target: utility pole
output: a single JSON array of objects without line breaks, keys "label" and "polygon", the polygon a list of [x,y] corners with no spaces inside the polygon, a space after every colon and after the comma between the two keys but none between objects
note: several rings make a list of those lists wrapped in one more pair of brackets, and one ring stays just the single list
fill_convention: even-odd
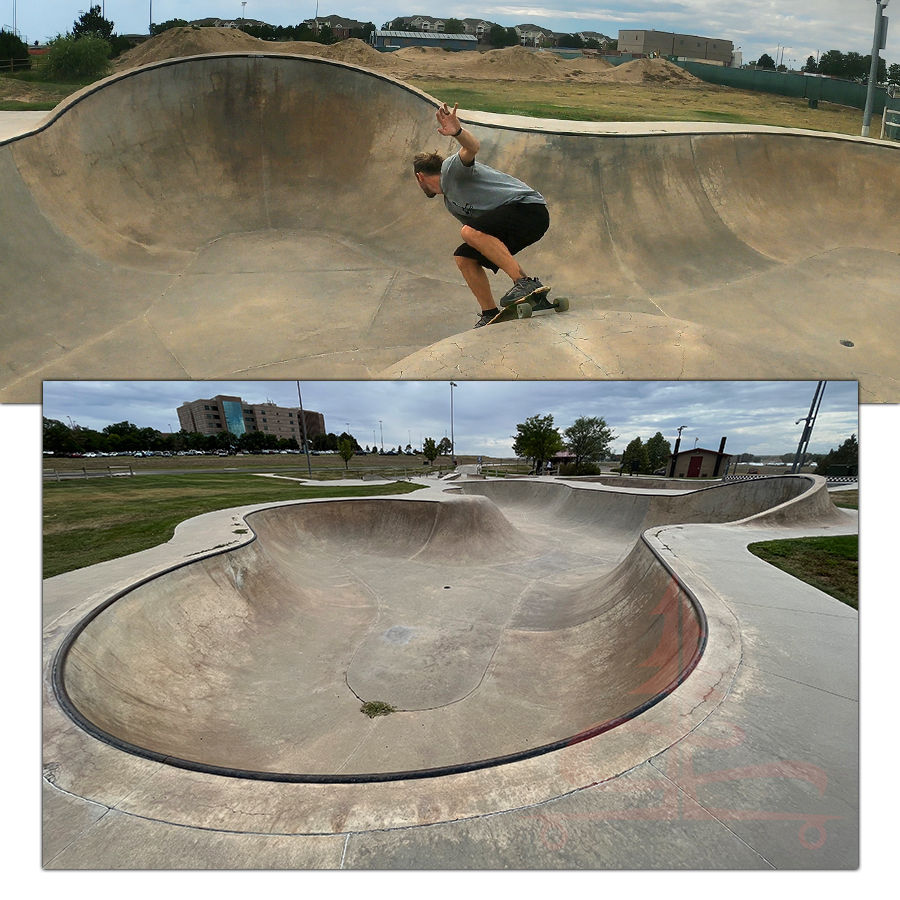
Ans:
[{"label": "utility pole", "polygon": [[300,382],[297,381],[298,398],[302,431],[303,441],[308,467],[308,471],[310,479],[312,478],[311,463],[306,430],[305,421],[305,417],[302,404],[302,399],[300,389]]},{"label": "utility pole", "polygon": [[455,452],[454,429],[453,397],[453,389],[459,385],[451,381],[450,384],[451,416],[451,460],[455,463]]},{"label": "utility pole", "polygon": [[791,470],[791,474],[796,474],[802,466],[808,447],[814,425],[823,397],[826,381],[820,381],[817,385],[808,416],[804,419],[798,419],[795,424],[805,423],[803,431]]},{"label": "utility pole", "polygon": [[865,137],[869,136],[874,104],[874,94],[877,81],[879,62],[879,51],[886,48],[887,27],[888,21],[883,12],[890,0],[875,0],[876,8],[875,26],[872,51],[872,60],[866,98],[861,136]]},{"label": "utility pole", "polygon": [[682,431],[686,429],[689,426],[681,426],[677,428],[678,434],[674,450],[672,454],[669,475],[668,477],[674,477],[677,457],[680,448]]}]

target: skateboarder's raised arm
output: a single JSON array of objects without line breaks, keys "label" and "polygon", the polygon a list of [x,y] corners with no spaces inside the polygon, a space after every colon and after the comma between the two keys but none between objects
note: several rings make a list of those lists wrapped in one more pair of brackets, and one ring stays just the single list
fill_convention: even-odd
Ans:
[{"label": "skateboarder's raised arm", "polygon": [[461,144],[461,149],[458,154],[461,162],[467,166],[471,166],[480,147],[478,139],[461,125],[457,116],[458,104],[455,104],[451,111],[445,102],[437,111],[436,116],[439,123],[439,131],[442,135],[454,137]]}]

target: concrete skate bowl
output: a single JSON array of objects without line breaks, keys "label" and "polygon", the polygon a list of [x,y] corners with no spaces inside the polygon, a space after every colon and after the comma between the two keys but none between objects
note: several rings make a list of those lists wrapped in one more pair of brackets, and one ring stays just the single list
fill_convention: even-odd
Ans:
[{"label": "concrete skate bowl", "polygon": [[[238,549],[213,555],[154,576],[108,599],[68,634],[53,663],[53,687],[65,711],[88,733],[127,752],[202,772],[257,780],[330,783],[393,781],[472,771],[538,756],[608,732],[669,696],[691,673],[702,655],[707,632],[703,610],[639,534],[648,523],[670,515],[707,520],[818,504],[822,498],[810,479],[774,479],[698,492],[710,499],[652,497],[523,482],[461,486],[468,493],[437,500],[393,499],[310,502],[269,508],[247,516],[256,539]],[[362,700],[390,703],[397,711],[370,720],[361,711]]]},{"label": "concrete skate bowl", "polygon": [[522,177],[547,196],[553,224],[545,239],[522,253],[522,264],[572,299],[571,311],[474,332],[475,305],[451,259],[460,228],[438,200],[426,201],[411,177],[410,157],[420,149],[452,150],[454,141],[436,135],[433,99],[395,80],[330,59],[239,53],[170,60],[113,76],[65,101],[38,129],[0,144],[0,211],[9,226],[0,230],[0,264],[4,272],[1,401],[39,403],[43,379],[105,378],[130,379],[446,377],[508,378],[839,378],[860,380],[863,400],[900,400],[895,342],[900,286],[899,151],[895,146],[803,132],[771,132],[726,126],[711,133],[685,124],[685,133],[575,133],[593,127],[519,119],[511,125],[481,112],[466,116],[482,142],[483,161]]}]

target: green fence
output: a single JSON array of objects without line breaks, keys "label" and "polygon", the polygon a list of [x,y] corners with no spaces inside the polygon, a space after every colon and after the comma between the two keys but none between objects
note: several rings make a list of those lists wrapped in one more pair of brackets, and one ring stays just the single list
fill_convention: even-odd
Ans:
[{"label": "green fence", "polygon": [[[825,101],[862,110],[866,105],[867,86],[850,81],[758,69],[743,69],[692,62],[671,60],[691,74],[709,83],[723,85],[740,89],[757,91],[816,101]],[[873,114],[882,115],[887,97],[887,90],[882,87],[875,87]]]}]

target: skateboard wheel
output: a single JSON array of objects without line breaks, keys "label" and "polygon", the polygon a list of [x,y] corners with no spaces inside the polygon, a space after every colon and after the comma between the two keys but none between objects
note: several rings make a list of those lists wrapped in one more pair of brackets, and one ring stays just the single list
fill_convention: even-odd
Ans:
[{"label": "skateboard wheel", "polygon": [[527,303],[521,303],[516,306],[518,318],[527,318],[531,317],[533,311],[531,305]]},{"label": "skateboard wheel", "polygon": [[566,297],[561,297],[556,299],[555,305],[558,312],[563,312],[569,310],[569,299]]}]

